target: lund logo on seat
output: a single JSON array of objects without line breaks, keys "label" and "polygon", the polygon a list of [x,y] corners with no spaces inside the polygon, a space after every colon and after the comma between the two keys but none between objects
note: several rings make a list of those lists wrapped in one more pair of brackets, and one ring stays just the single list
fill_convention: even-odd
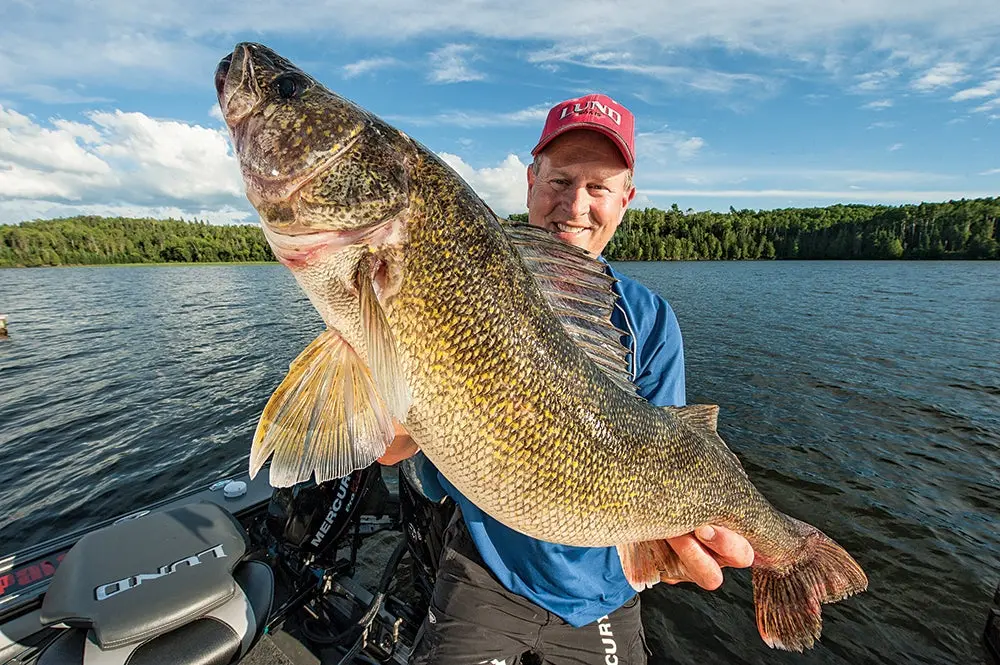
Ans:
[{"label": "lund logo on seat", "polygon": [[161,566],[156,573],[141,573],[116,581],[104,584],[95,588],[95,594],[96,600],[101,601],[139,586],[144,583],[172,574],[185,565],[192,567],[202,563],[202,557],[212,553],[216,559],[226,558],[227,556],[223,549],[224,545],[220,544],[196,554],[179,560],[167,565]]}]

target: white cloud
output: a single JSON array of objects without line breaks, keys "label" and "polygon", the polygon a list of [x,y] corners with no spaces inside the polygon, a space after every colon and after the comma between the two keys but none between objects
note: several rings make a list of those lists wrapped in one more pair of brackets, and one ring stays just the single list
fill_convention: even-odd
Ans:
[{"label": "white cloud", "polygon": [[881,90],[888,86],[891,81],[900,75],[898,71],[894,69],[884,69],[882,70],[872,71],[859,74],[854,77],[855,82],[853,89],[858,92],[872,92]]},{"label": "white cloud", "polygon": [[896,127],[897,123],[893,121],[877,121],[879,122],[874,122],[869,125],[867,129],[886,129]]},{"label": "white cloud", "polygon": [[768,189],[753,190],[749,189],[694,190],[652,189],[643,190],[647,195],[655,197],[707,197],[736,199],[745,198],[779,198],[861,202],[868,201],[888,202],[895,201],[907,201],[914,202],[955,200],[963,198],[983,198],[996,196],[995,192],[983,192],[932,190],[925,191],[911,190],[889,190],[885,191],[853,189],[834,191],[828,190]]},{"label": "white cloud", "polygon": [[904,143],[895,143],[888,147],[888,151],[893,152],[897,151],[904,147]]},{"label": "white cloud", "polygon": [[981,85],[963,90],[954,94],[950,99],[957,102],[984,98],[1000,94],[1000,69],[992,69],[993,77],[984,81]]},{"label": "white cloud", "polygon": [[112,101],[105,97],[86,95],[73,90],[44,84],[26,84],[19,86],[18,91],[24,97],[47,104],[85,104]]},{"label": "white cloud", "polygon": [[776,86],[776,82],[763,76],[748,73],[728,72],[674,65],[659,64],[637,61],[630,52],[613,53],[605,52],[593,52],[589,46],[572,45],[568,46],[558,46],[532,53],[528,58],[530,62],[539,63],[555,62],[602,70],[636,75],[655,79],[701,92],[716,93],[728,93],[738,88],[759,93],[770,93]]},{"label": "white cloud", "polygon": [[979,87],[962,90],[954,94],[950,99],[957,102],[988,97],[996,93],[998,90],[991,89],[985,86]]},{"label": "white cloud", "polygon": [[[177,34],[160,34],[137,31],[120,17],[109,16],[105,25],[94,22],[95,15],[76,14],[58,3],[51,3],[46,10],[58,5],[65,16],[53,16],[51,22],[6,22],[0,9],[0,87],[50,103],[79,103],[101,99],[95,96],[79,93],[69,87],[89,83],[137,89],[171,86],[209,85],[217,61],[225,54],[214,48]],[[100,5],[92,8],[99,15]]]},{"label": "white cloud", "polygon": [[[155,119],[140,113],[92,112],[85,115],[86,122],[55,119],[43,124],[18,112],[0,107],[0,202],[9,214],[28,215],[33,209],[84,210],[88,209],[173,210],[194,214],[231,209],[248,211],[238,166],[230,150],[227,136],[221,131],[171,120]],[[4,216],[3,222],[19,220]]]},{"label": "white cloud", "polygon": [[516,155],[511,154],[496,167],[485,167],[477,169],[469,165],[460,156],[443,152],[438,155],[461,176],[498,215],[505,216],[511,213],[526,211],[526,196],[527,192],[526,175],[527,166]]},{"label": "white cloud", "polygon": [[640,168],[637,174],[641,189],[647,186],[655,188],[664,183],[671,183],[680,181],[719,188],[724,185],[730,185],[746,182],[751,178],[783,183],[782,188],[792,190],[794,185],[803,190],[815,191],[817,186],[825,186],[831,189],[860,185],[866,190],[883,186],[895,189],[923,185],[929,188],[938,189],[963,180],[963,176],[931,172],[907,170],[877,171],[873,170],[813,168],[792,164],[785,167],[769,167],[756,164],[748,164],[744,166],[710,167],[652,171]]},{"label": "white cloud", "polygon": [[[481,80],[484,75],[470,66],[468,49],[490,44],[490,58],[523,57],[551,50],[549,58],[535,61],[546,68],[574,64],[683,84],[686,88],[716,93],[768,93],[794,69],[782,63],[824,71],[857,85],[862,91],[880,89],[897,76],[913,77],[916,67],[925,70],[913,83],[920,89],[935,89],[956,78],[954,72],[925,71],[935,62],[949,63],[971,73],[995,56],[1000,17],[995,0],[907,0],[842,0],[831,6],[827,0],[769,0],[765,3],[728,0],[683,3],[637,0],[625,11],[608,11],[608,4],[594,0],[557,0],[520,6],[514,21],[507,5],[470,0],[423,4],[405,0],[385,0],[374,10],[369,2],[333,3],[326,0],[302,0],[278,11],[267,0],[243,0],[236,12],[229,5],[199,0],[161,0],[157,3],[97,0],[90,2],[0,2],[0,90],[7,93],[28,85],[46,86],[35,93],[54,96],[67,81],[108,84],[135,89],[201,86],[210,88],[211,74],[219,58],[242,36],[271,41],[315,43],[320,37],[349,43],[354,50],[383,53],[408,40],[463,40],[439,49],[430,76],[433,81]],[[753,71],[715,71],[697,67],[701,53],[717,49],[778,60],[749,66]],[[382,59],[374,57],[347,66],[345,73],[351,77]],[[63,94],[72,99],[92,97],[85,88]],[[505,41],[516,42],[519,54],[505,48]]]},{"label": "white cloud", "polygon": [[630,204],[630,207],[635,210],[639,209],[655,207],[655,204],[650,197],[642,193],[637,193]]},{"label": "white cloud", "polygon": [[637,133],[635,140],[635,147],[637,159],[641,163],[664,163],[668,164],[678,161],[686,161],[695,157],[706,144],[703,138],[696,136],[692,136],[684,132],[664,128],[654,132]]},{"label": "white cloud", "polygon": [[153,206],[133,204],[73,204],[31,199],[0,200],[0,224],[13,223],[37,219],[47,219],[83,215],[163,219],[167,218],[193,220],[197,219],[217,224],[259,223],[257,213],[251,209],[228,206],[217,208],[206,208],[170,206]]},{"label": "white cloud", "polygon": [[130,181],[152,196],[165,196],[177,200],[188,200],[206,196],[240,196],[244,192],[236,160],[229,150],[229,137],[220,131],[176,121],[153,119],[141,113],[95,112],[88,115],[106,139],[95,147],[96,152],[113,164],[124,170]]},{"label": "white cloud", "polygon": [[475,58],[475,50],[472,46],[464,44],[448,44],[431,53],[429,57],[431,62],[432,70],[429,74],[429,80],[436,83],[453,83],[483,80],[485,75],[471,68],[467,62],[468,58]]},{"label": "white cloud", "polygon": [[983,176],[987,176],[1000,174],[1000,168],[996,168],[994,169],[990,169],[979,173],[979,175]]},{"label": "white cloud", "polygon": [[514,111],[504,112],[497,112],[493,110],[461,110],[444,112],[435,115],[419,117],[413,116],[389,115],[383,116],[386,120],[397,123],[404,123],[417,126],[452,125],[468,128],[508,126],[527,124],[533,125],[543,123],[552,104],[546,103]]},{"label": "white cloud", "polygon": [[352,78],[374,71],[397,65],[399,62],[396,58],[388,57],[379,57],[375,58],[363,59],[353,63],[346,65],[342,68],[345,78]]},{"label": "white cloud", "polygon": [[972,109],[974,113],[975,112],[982,113],[991,111],[996,109],[1000,109],[1000,97],[998,97]]},{"label": "white cloud", "polygon": [[883,99],[870,102],[862,106],[863,109],[874,110],[882,110],[893,107],[893,101],[890,99]]},{"label": "white cloud", "polygon": [[910,84],[912,88],[921,91],[931,91],[941,87],[947,87],[968,79],[969,75],[965,73],[966,64],[958,62],[944,62],[936,65]]},{"label": "white cloud", "polygon": [[705,141],[700,137],[695,136],[681,141],[677,146],[678,155],[680,159],[689,159],[695,156],[705,145]]}]

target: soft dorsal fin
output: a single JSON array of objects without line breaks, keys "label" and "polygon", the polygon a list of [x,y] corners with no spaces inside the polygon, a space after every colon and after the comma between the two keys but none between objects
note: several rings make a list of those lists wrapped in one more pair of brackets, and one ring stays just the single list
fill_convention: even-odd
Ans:
[{"label": "soft dorsal fin", "polygon": [[698,404],[682,407],[664,407],[693,428],[706,429],[713,433],[717,433],[717,425],[719,410],[719,405],[703,404]]},{"label": "soft dorsal fin", "polygon": [[662,408],[669,412],[694,430],[708,433],[704,440],[718,447],[720,451],[732,461],[735,467],[746,477],[746,472],[738,458],[719,435],[717,431],[717,425],[719,410],[719,405],[703,404],[698,404],[689,406],[677,407],[671,406]]},{"label": "soft dorsal fin", "polygon": [[622,336],[628,334],[611,324],[611,316],[617,297],[611,287],[617,280],[606,272],[603,264],[590,256],[583,250],[558,240],[551,232],[527,224],[501,220],[504,229],[538,282],[542,292],[565,329],[603,372],[622,388],[631,394],[635,394],[636,387],[632,382],[627,360],[627,351],[620,341]]}]

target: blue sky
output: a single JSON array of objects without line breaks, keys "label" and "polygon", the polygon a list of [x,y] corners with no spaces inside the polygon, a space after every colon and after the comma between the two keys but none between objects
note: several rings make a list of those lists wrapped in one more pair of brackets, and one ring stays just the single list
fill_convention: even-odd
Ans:
[{"label": "blue sky", "polygon": [[995,0],[735,0],[600,2],[555,0],[523,6],[473,0],[421,4],[401,1],[344,3],[303,0],[282,8],[263,0],[224,3],[205,0],[5,0],[0,6],[0,223],[71,214],[112,214],[197,217],[220,223],[254,221],[215,101],[213,75],[216,64],[238,41],[260,41],[295,62],[333,90],[363,105],[443,156],[500,213],[523,211],[525,166],[549,105],[586,92],[605,92],[631,108],[637,117],[637,205],[702,209],[801,207],[841,202],[898,203],[1000,195],[1000,8]]}]

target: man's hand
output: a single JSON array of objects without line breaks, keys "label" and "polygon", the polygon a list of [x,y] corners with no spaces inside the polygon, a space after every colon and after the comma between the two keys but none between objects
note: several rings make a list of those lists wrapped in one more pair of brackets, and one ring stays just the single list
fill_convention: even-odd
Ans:
[{"label": "man's hand", "polygon": [[420,450],[401,423],[394,421],[395,429],[395,436],[383,455],[376,460],[381,464],[386,465],[393,465],[414,455]]},{"label": "man's hand", "polygon": [[754,553],[748,541],[737,533],[723,527],[706,526],[698,527],[693,534],[689,534],[666,540],[682,562],[686,576],[665,581],[670,584],[692,581],[705,590],[716,590],[724,580],[722,567],[746,568],[750,566],[754,559]]}]

